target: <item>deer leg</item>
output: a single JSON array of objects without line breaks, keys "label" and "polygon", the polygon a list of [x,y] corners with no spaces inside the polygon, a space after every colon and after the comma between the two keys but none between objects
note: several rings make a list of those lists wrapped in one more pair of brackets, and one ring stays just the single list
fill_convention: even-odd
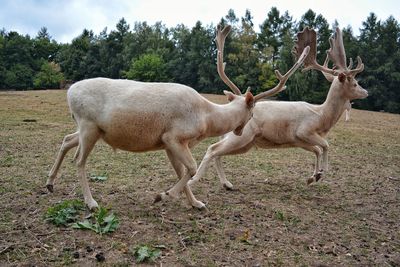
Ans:
[{"label": "deer leg", "polygon": [[317,146],[309,146],[305,145],[300,147],[308,151],[313,152],[316,156],[314,173],[313,174],[310,178],[307,179],[307,184],[311,184],[312,182],[316,181],[316,182],[322,178],[322,170],[320,169],[321,159],[322,150]]},{"label": "deer leg", "polygon": [[[176,173],[180,180],[181,179],[190,179],[190,176],[186,171],[185,173],[185,166],[175,158],[171,152],[167,150],[167,155]],[[184,191],[188,200],[190,205],[197,208],[201,209],[205,207],[205,205],[201,202],[196,199],[190,189],[186,184],[184,187]],[[189,176],[188,178],[185,178],[185,176]]]},{"label": "deer leg", "polygon": [[155,202],[166,198],[169,196],[177,198],[180,194],[184,189],[190,203],[196,207],[201,208],[205,206],[204,204],[194,198],[194,196],[190,190],[190,188],[184,188],[187,184],[191,177],[195,175],[197,167],[196,163],[192,156],[187,143],[185,144],[178,142],[176,136],[167,134],[163,136],[163,140],[167,151],[169,151],[171,157],[176,161],[180,162],[186,168],[187,174],[182,176],[178,182],[169,190],[157,196]]},{"label": "deer leg", "polygon": [[227,180],[224,169],[223,168],[222,161],[220,156],[216,156],[218,157],[215,157],[215,166],[220,182],[221,185],[227,190],[231,190],[233,189],[233,185]]},{"label": "deer leg", "polygon": [[327,141],[316,133],[313,133],[315,134],[299,136],[299,138],[310,145],[319,146],[321,149],[322,147],[322,169],[319,171],[327,171],[328,169],[328,153],[329,145]]},{"label": "deer leg", "polygon": [[228,189],[232,189],[233,185],[227,180],[225,174],[223,170],[221,161],[219,157],[226,155],[239,154],[247,152],[253,145],[253,141],[255,136],[255,131],[250,127],[246,126],[243,131],[241,136],[234,135],[233,133],[230,133],[221,140],[215,144],[211,145],[207,150],[206,154],[201,162],[196,174],[189,182],[189,185],[199,180],[205,173],[211,161],[215,158],[217,171],[221,183],[224,188]]},{"label": "deer leg", "polygon": [[90,123],[81,123],[79,130],[79,146],[80,150],[79,153],[79,158],[77,159],[78,175],[82,187],[85,204],[92,210],[98,207],[97,202],[93,198],[89,187],[85,169],[87,158],[94,146],[97,141],[100,137],[100,132],[96,125]]},{"label": "deer leg", "polygon": [[63,140],[63,142],[58,153],[56,160],[52,168],[49,173],[49,176],[47,180],[46,185],[47,189],[51,192],[53,192],[53,185],[60,167],[67,152],[72,148],[79,145],[79,133],[77,130],[77,132],[65,136]]}]

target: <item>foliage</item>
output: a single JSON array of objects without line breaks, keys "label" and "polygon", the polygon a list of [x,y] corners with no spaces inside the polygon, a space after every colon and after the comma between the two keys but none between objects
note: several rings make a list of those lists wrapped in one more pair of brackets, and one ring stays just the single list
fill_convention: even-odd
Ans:
[{"label": "foliage", "polygon": [[98,211],[93,216],[92,220],[86,219],[83,221],[72,224],[72,228],[78,229],[82,229],[91,230],[99,234],[104,234],[108,233],[113,232],[117,229],[119,225],[119,221],[117,217],[112,213],[109,214],[109,213],[107,209],[102,207],[99,207]]},{"label": "foliage", "polygon": [[56,225],[57,226],[67,226],[72,223],[76,221],[78,218],[78,214],[80,210],[83,210],[84,206],[83,202],[78,200],[66,200],[52,207],[48,208],[48,209],[45,216],[46,220],[47,221],[52,223]]},{"label": "foliage", "polygon": [[64,77],[62,73],[61,74],[60,66],[57,64],[53,62],[44,62],[41,68],[40,72],[38,72],[35,76],[33,83],[35,88],[44,89],[55,88],[59,88],[60,84],[64,79]]},{"label": "foliage", "polygon": [[107,174],[105,173],[101,174],[103,175],[92,175],[91,174],[90,179],[97,182],[103,182],[107,180],[108,178]]},{"label": "foliage", "polygon": [[161,255],[161,251],[159,249],[150,247],[150,246],[145,245],[141,245],[137,247],[136,247],[133,252],[137,263],[148,262],[153,262]]},{"label": "foliage", "polygon": [[129,79],[148,82],[162,81],[166,81],[167,77],[166,76],[166,68],[165,64],[160,56],[156,54],[145,54],[141,56],[136,60],[132,60],[130,68],[127,72],[124,72],[123,77]]}]

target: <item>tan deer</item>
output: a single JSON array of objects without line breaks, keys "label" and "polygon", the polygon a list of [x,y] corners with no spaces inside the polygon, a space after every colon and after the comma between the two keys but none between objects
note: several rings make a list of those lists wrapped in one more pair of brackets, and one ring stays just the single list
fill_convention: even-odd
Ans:
[{"label": "tan deer", "polygon": [[310,48],[306,48],[299,60],[288,73],[283,76],[276,72],[280,83],[275,87],[254,97],[251,93],[247,91],[243,96],[235,84],[231,82],[224,72],[223,55],[224,41],[230,30],[230,26],[226,26],[222,31],[218,26],[216,40],[218,48],[217,57],[217,67],[219,75],[234,93],[224,91],[230,103],[222,105],[214,104],[203,97],[193,89],[184,85],[171,83],[148,83],[125,80],[114,80],[103,78],[88,79],[75,83],[68,91],[67,95],[69,107],[78,129],[75,133],[65,136],[56,160],[49,174],[46,187],[52,193],[54,182],[61,164],[67,152],[72,148],[78,146],[76,154],[78,171],[85,202],[90,209],[98,207],[97,203],[93,198],[90,191],[85,171],[86,160],[98,140],[102,139],[113,148],[134,152],[143,152],[164,149],[180,181],[169,190],[157,195],[155,202],[171,197],[177,198],[183,190],[189,202],[193,207],[204,208],[204,204],[196,199],[187,184],[188,180],[196,173],[197,165],[192,156],[190,149],[203,139],[208,137],[219,136],[231,131],[236,135],[240,135],[244,127],[251,117],[255,101],[275,94],[281,91],[290,75],[298,68],[307,55]]},{"label": "tan deer", "polygon": [[223,170],[221,160],[221,156],[245,153],[253,147],[266,148],[280,148],[299,147],[314,153],[316,157],[314,174],[307,180],[308,184],[319,180],[328,168],[328,143],[325,137],[338,120],[352,99],[362,99],[368,96],[367,91],[360,86],[355,79],[356,74],[360,73],[365,68],[359,56],[357,68],[351,70],[346,67],[346,59],[341,30],[337,28],[335,37],[330,39],[331,48],[327,51],[329,59],[333,61],[335,65],[334,69],[329,69],[327,60],[324,65],[319,65],[316,61],[316,31],[306,28],[296,35],[298,39],[294,49],[295,55],[299,56],[307,45],[311,48],[308,56],[304,61],[305,70],[314,69],[322,71],[327,79],[332,82],[328,95],[324,103],[320,105],[316,105],[303,102],[292,102],[270,101],[259,102],[254,106],[253,117],[246,125],[241,136],[236,136],[231,133],[226,134],[223,139],[209,147],[200,165],[196,174],[189,183],[189,185],[203,176],[211,161],[215,160],[217,172],[221,183],[227,189],[233,188],[232,184],[227,180]]}]

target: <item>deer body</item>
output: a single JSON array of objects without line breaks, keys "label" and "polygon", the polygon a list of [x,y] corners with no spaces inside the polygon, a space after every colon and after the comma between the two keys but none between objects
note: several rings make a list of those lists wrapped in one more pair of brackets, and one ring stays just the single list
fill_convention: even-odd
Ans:
[{"label": "deer body", "polygon": [[196,199],[185,183],[196,173],[196,164],[189,149],[203,139],[210,136],[216,136],[233,130],[239,134],[251,116],[251,111],[254,104],[253,96],[249,92],[244,96],[238,96],[226,91],[231,102],[224,105],[217,105],[207,100],[193,89],[184,85],[168,83],[147,83],[124,80],[114,80],[103,78],[96,78],[80,81],[69,88],[67,96],[71,112],[78,126],[77,132],[66,136],[64,140],[55,163],[50,172],[47,184],[48,189],[52,191],[55,178],[66,153],[72,148],[78,146],[76,154],[78,168],[78,172],[84,192],[85,203],[91,208],[99,206],[92,196],[86,179],[85,168],[86,160],[98,139],[102,139],[115,149],[137,152],[165,149],[173,166],[181,180],[170,190],[158,196],[158,200],[164,199],[168,196],[177,197],[182,190],[186,193],[187,198],[192,205],[201,209],[205,205]]},{"label": "deer body", "polygon": [[[204,98],[192,88],[180,84],[164,83],[148,83],[125,80],[114,80],[102,78],[83,80],[71,87],[68,92],[68,100],[71,111],[78,123],[82,120],[93,122],[98,128],[104,141],[114,148],[134,152],[141,152],[164,149],[163,135],[173,131],[177,138],[183,140],[190,140],[189,144],[193,144],[207,137],[220,135],[232,129],[240,128],[241,124],[246,120],[246,115],[239,113],[243,111],[240,107],[239,101],[234,101],[224,105],[217,105]],[[221,122],[222,127],[216,127],[216,117]]]}]

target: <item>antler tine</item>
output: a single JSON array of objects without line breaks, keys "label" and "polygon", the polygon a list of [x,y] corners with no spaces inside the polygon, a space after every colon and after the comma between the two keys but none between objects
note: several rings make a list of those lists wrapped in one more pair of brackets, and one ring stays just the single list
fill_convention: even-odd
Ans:
[{"label": "antler tine", "polygon": [[297,40],[295,41],[295,45],[292,51],[296,58],[298,58],[307,45],[310,47],[310,51],[307,57],[304,61],[304,67],[303,71],[310,70],[308,69],[313,69],[328,73],[335,75],[336,71],[325,66],[323,66],[317,63],[316,58],[317,52],[316,45],[317,41],[315,29],[310,29],[306,26],[301,32],[297,33]]},{"label": "antler tine", "polygon": [[224,82],[235,94],[240,95],[241,95],[241,93],[239,89],[226,75],[224,70],[225,68],[225,63],[223,63],[223,53],[225,40],[231,29],[231,25],[226,25],[221,31],[221,25],[217,25],[217,34],[215,40],[216,40],[217,48],[217,70],[220,77]]},{"label": "antler tine", "polygon": [[332,61],[334,62],[334,64],[338,70],[342,71],[346,71],[348,70],[346,64],[346,56],[344,47],[343,42],[343,38],[341,30],[337,27],[336,30],[334,37],[329,38],[330,46],[331,46],[327,53]]},{"label": "antler tine", "polygon": [[350,58],[349,65],[348,64],[347,69],[351,70],[351,69],[353,66],[353,60],[354,59]]},{"label": "antler tine", "polygon": [[286,89],[285,85],[290,76],[304,63],[310,51],[310,47],[308,46],[303,49],[302,53],[298,59],[297,61],[285,75],[283,75],[277,70],[275,70],[275,73],[279,81],[278,85],[274,87],[274,88],[267,91],[259,94],[254,97],[255,101],[257,101],[261,99],[262,98],[268,97],[276,94]]},{"label": "antler tine", "polygon": [[363,64],[361,59],[358,55],[357,60],[357,65],[355,69],[351,70],[350,70],[347,72],[349,75],[354,77],[357,74],[363,71],[364,69],[364,64]]}]

